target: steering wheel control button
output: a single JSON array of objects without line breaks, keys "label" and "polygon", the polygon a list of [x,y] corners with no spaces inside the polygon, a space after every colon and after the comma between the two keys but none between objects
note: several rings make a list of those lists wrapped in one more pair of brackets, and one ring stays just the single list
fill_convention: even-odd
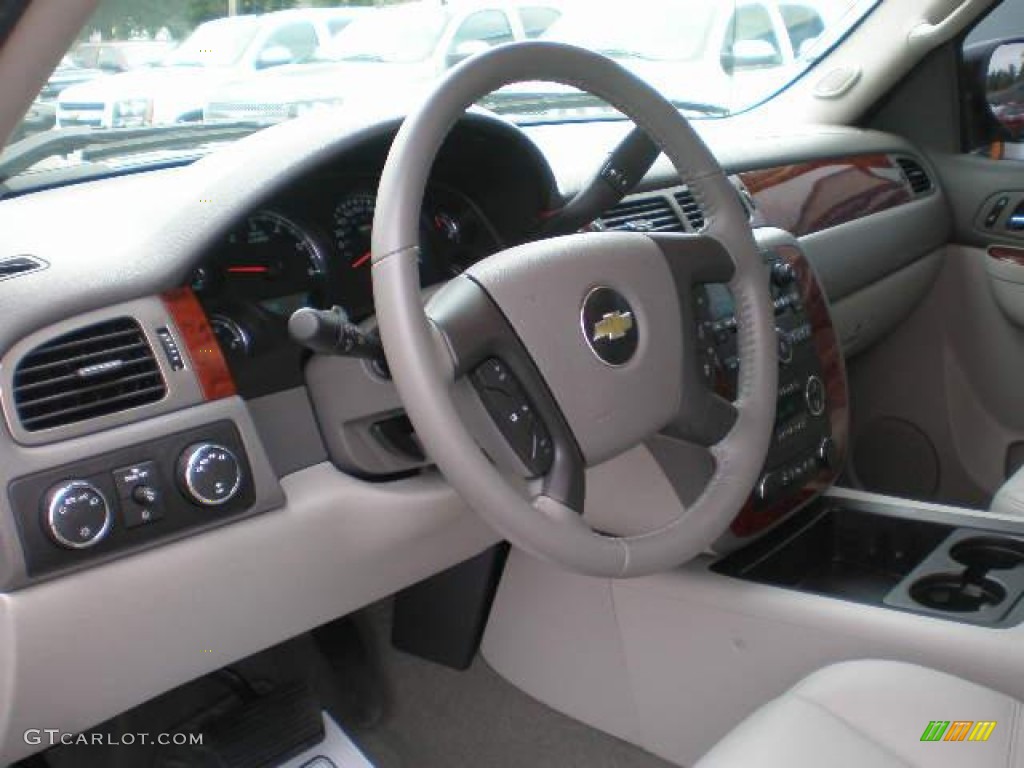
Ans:
[{"label": "steering wheel control button", "polygon": [[813,416],[819,416],[824,413],[826,400],[826,394],[824,384],[820,377],[813,375],[807,378],[805,389],[805,400],[808,411]]},{"label": "steering wheel control button", "polygon": [[105,496],[97,486],[87,481],[75,480],[60,484],[50,490],[46,497],[45,505],[44,528],[55,543],[69,549],[86,549],[97,544],[107,536],[112,524],[112,512]]},{"label": "steering wheel control button", "polygon": [[624,296],[609,287],[597,287],[590,291],[584,300],[581,310],[581,329],[588,345],[598,359],[607,365],[615,367],[624,365],[632,359],[638,349],[639,335],[638,322],[633,309]]},{"label": "steering wheel control button", "polygon": [[188,447],[181,455],[178,462],[178,479],[185,494],[192,502],[204,507],[219,506],[228,502],[236,496],[241,488],[243,476],[241,465],[235,454],[226,447],[212,443],[197,443]]},{"label": "steering wheel control button", "polygon": [[541,476],[548,472],[554,457],[553,442],[542,420],[538,418],[532,405],[518,381],[505,364],[495,358],[490,358],[475,369],[471,377],[474,385],[486,409],[513,450],[532,475]]}]

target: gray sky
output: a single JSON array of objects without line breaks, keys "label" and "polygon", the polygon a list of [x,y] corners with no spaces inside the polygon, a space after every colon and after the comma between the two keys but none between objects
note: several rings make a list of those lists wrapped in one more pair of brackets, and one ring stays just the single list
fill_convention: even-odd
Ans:
[{"label": "gray sky", "polygon": [[993,39],[998,39],[1010,37],[1024,37],[1024,0],[1005,0],[990,13],[971,33],[966,40],[967,44]]}]

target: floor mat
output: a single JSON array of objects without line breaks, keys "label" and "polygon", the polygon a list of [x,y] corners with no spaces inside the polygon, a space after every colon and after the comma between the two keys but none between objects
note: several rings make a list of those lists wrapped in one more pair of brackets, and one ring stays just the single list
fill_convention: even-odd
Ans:
[{"label": "floor mat", "polygon": [[525,768],[583,768],[667,768],[671,765],[652,755],[551,710],[504,681],[478,656],[469,670],[461,673],[394,650],[389,643],[390,606],[386,604],[371,608],[369,625],[390,692],[386,715],[376,727],[349,734],[378,768]]}]

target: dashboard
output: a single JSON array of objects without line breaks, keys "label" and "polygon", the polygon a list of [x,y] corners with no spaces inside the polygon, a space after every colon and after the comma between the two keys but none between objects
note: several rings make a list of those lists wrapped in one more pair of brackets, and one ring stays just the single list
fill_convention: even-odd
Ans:
[{"label": "dashboard", "polygon": [[[370,241],[378,180],[374,177],[325,176],[312,179],[248,215],[216,243],[192,275],[190,285],[207,313],[213,331],[243,393],[252,396],[299,384],[297,358],[303,352],[288,336],[287,323],[293,312],[304,307],[323,309],[339,306],[352,321],[361,322],[374,314],[370,270]],[[420,271],[423,288],[444,282],[475,262],[503,248],[504,240],[477,202],[454,187],[434,182],[426,191],[420,224]],[[268,369],[278,375],[267,376]]]},{"label": "dashboard", "polygon": [[[31,255],[40,267],[0,283],[6,322],[0,328],[0,390],[6,428],[0,458],[0,646],[20,649],[0,662],[6,700],[0,700],[0,745],[20,745],[15,735],[44,721],[79,731],[168,688],[389,594],[482,551],[496,539],[409,444],[395,387],[359,360],[310,354],[287,337],[287,319],[296,308],[341,306],[354,321],[371,324],[373,307],[366,256],[376,183],[398,120],[339,126],[298,119],[229,146],[190,166],[135,174],[0,200],[1,259]],[[849,300],[945,243],[949,226],[940,188],[918,195],[902,180],[896,159],[921,155],[898,137],[829,127],[794,136],[735,134],[711,125],[704,136],[751,205],[752,224],[774,234],[761,244],[770,262],[792,264],[795,278],[776,287],[779,328],[795,346],[766,483],[731,531],[736,538],[753,537],[833,480],[836,470],[818,459],[823,438],[843,442],[846,401],[841,360],[846,334],[865,327],[865,303]],[[478,115],[456,127],[434,166],[421,217],[423,287],[429,288],[487,255],[534,238],[540,220],[580,188],[622,134],[622,125],[538,126],[527,131]],[[24,361],[68,350],[66,336],[98,328],[106,334],[134,333],[163,394],[131,390],[131,407],[95,409],[53,428],[32,430],[12,397],[26,369]],[[691,206],[671,169],[661,160],[628,198],[601,219],[640,229],[671,219],[681,232],[694,230]],[[707,386],[735,396],[733,312],[724,286],[708,286],[695,331],[706,339]],[[681,505],[698,471],[677,453],[662,454],[643,454]],[[50,511],[97,516],[86,537],[80,525],[57,533],[76,545],[103,531],[95,547],[69,548],[40,526]],[[96,640],[68,649],[62,616],[87,617]],[[620,517],[596,497],[592,521]],[[45,694],[55,677],[66,682],[63,703]],[[86,367],[86,376],[113,374],[102,362]],[[199,466],[220,467],[206,486]],[[797,221],[799,239],[777,229]],[[826,386],[824,410],[817,401],[818,380]],[[154,517],[151,491],[164,501]]]},{"label": "dashboard", "polygon": [[[306,351],[288,337],[287,322],[293,312],[304,307],[327,309],[339,306],[352,322],[373,324],[373,301],[370,274],[370,242],[379,178],[391,137],[375,135],[259,201],[226,225],[225,231],[207,246],[187,282],[202,306],[240,392],[245,398],[259,397],[302,385]],[[420,274],[423,289],[444,282],[486,256],[531,238],[545,210],[554,205],[559,193],[544,157],[520,132],[509,125],[471,117],[456,127],[440,152],[425,192],[420,219]]]}]

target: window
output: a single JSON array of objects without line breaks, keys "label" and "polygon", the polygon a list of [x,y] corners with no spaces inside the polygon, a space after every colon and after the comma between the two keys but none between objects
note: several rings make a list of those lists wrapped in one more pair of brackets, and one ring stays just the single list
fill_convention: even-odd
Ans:
[{"label": "window", "polygon": [[789,37],[794,55],[799,56],[825,31],[825,25],[821,17],[816,10],[807,5],[780,5],[779,10]]},{"label": "window", "polygon": [[463,21],[454,37],[452,45],[453,51],[463,44],[469,42],[481,41],[489,46],[493,46],[514,41],[514,37],[509,21],[503,12],[496,10],[474,12]]},{"label": "window", "polygon": [[72,56],[74,63],[78,66],[86,68],[96,68],[98,59],[100,46],[93,44],[83,43],[76,48]]},{"label": "window", "polygon": [[293,61],[307,58],[313,54],[318,44],[317,36],[312,24],[305,22],[287,25],[277,30],[269,36],[263,47],[264,51],[274,47],[285,47],[292,55]]},{"label": "window", "polygon": [[327,24],[329,35],[332,37],[349,25],[354,20],[347,18],[336,18],[328,20]]},{"label": "window", "polygon": [[962,54],[965,114],[964,149],[1002,159],[1024,160],[1024,24],[1024,5],[1014,0],[999,4],[969,32],[965,40]]},{"label": "window", "polygon": [[111,46],[102,46],[99,50],[96,62],[97,67],[106,71],[114,71],[118,72],[122,71],[126,68],[118,50]]},{"label": "window", "polygon": [[519,9],[519,14],[525,35],[529,39],[535,39],[541,35],[560,17],[561,13],[557,9],[542,7],[524,7]]},{"label": "window", "polygon": [[723,45],[722,62],[727,72],[736,69],[750,69],[780,65],[782,61],[781,47],[777,37],[771,15],[763,4],[751,4],[739,8],[730,22]]}]

